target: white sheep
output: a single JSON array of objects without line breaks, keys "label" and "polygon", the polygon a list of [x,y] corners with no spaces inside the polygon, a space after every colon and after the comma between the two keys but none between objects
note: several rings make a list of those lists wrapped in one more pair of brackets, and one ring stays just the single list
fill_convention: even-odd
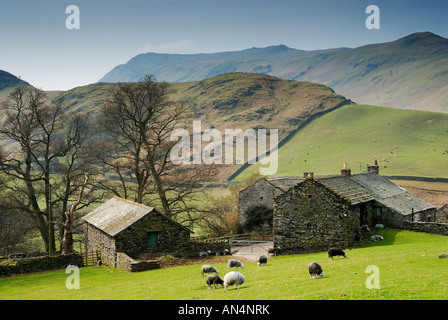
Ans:
[{"label": "white sheep", "polygon": [[228,249],[223,249],[225,250],[218,251],[216,252],[216,256],[221,256],[228,255],[229,251]]},{"label": "white sheep", "polygon": [[239,285],[243,284],[245,281],[245,277],[241,273],[233,271],[232,271],[228,273],[227,273],[224,278],[224,287],[226,291],[227,289],[227,287],[232,285],[236,284],[236,288],[239,289]]},{"label": "white sheep", "polygon": [[385,239],[380,235],[375,235],[371,237],[371,241],[377,241]]},{"label": "white sheep", "polygon": [[208,251],[205,251],[199,252],[199,256],[202,257],[206,257],[208,256],[212,253],[209,249]]},{"label": "white sheep", "polygon": [[268,259],[266,255],[263,255],[259,257],[258,266],[262,265],[266,265]]},{"label": "white sheep", "polygon": [[385,225],[381,224],[376,224],[375,227],[377,229],[384,229],[385,227]]},{"label": "white sheep", "polygon": [[244,267],[243,262],[242,264],[239,260],[231,259],[229,260],[228,261],[228,265],[227,269],[230,270],[230,268],[235,267],[236,267],[236,269],[239,267],[243,269],[244,269]]},{"label": "white sheep", "polygon": [[206,273],[213,273],[213,272],[217,274],[219,274],[219,271],[212,265],[203,265],[201,268],[201,275],[203,278],[205,272]]}]

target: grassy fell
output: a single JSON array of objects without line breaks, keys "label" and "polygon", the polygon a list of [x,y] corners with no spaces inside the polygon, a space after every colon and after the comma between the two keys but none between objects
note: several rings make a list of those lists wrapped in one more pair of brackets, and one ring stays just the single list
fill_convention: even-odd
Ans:
[{"label": "grassy fell", "polygon": [[[380,167],[380,173],[384,175],[398,175],[436,177],[448,177],[446,166],[448,162],[448,133],[446,124],[448,120],[448,115],[439,113],[405,110],[363,105],[346,105],[314,120],[295,134],[289,141],[279,148],[279,160],[277,176],[299,176],[310,171],[318,175],[325,174],[337,174],[346,162],[354,174],[366,169],[366,164],[373,164],[376,159]],[[235,179],[242,180],[258,170],[258,163],[247,169]]]},{"label": "grassy fell", "polygon": [[[369,300],[446,299],[448,295],[447,259],[437,258],[440,253],[447,253],[448,238],[443,236],[389,229],[379,231],[384,237],[384,241],[372,243],[366,239],[358,248],[346,250],[348,258],[328,260],[326,252],[309,254],[271,257],[266,267],[258,267],[256,262],[247,262],[242,272],[247,280],[238,290],[231,286],[226,292],[223,288],[208,290],[205,281],[205,277],[200,277],[200,263],[136,273],[129,273],[113,268],[100,268],[88,267],[80,269],[80,289],[69,290],[64,286],[68,275],[62,270],[16,276],[0,279],[0,299],[108,299],[191,300],[195,299],[218,300],[316,300],[338,299],[349,300]],[[366,280],[372,274],[366,273],[366,267],[375,264],[380,270],[380,289],[366,289]],[[308,263],[314,261],[321,264],[325,274],[324,278],[310,279],[307,270]],[[222,257],[222,262],[214,263],[222,277],[227,273],[226,258]]]}]

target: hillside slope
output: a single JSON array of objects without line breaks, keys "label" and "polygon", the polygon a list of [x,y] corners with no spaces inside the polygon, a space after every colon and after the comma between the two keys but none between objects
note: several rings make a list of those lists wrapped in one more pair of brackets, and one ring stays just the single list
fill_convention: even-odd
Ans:
[{"label": "hillside slope", "polygon": [[0,102],[4,100],[7,95],[14,90],[14,88],[18,87],[19,86],[29,86],[31,85],[27,82],[6,71],[0,70]]},{"label": "hillside slope", "polygon": [[358,103],[380,105],[388,107],[415,109],[448,113],[448,39],[439,36],[429,32],[423,32],[410,35],[392,42],[368,45],[352,49],[345,48],[313,51],[303,51],[281,46],[276,46],[265,48],[254,48],[241,51],[210,54],[198,54],[182,55],[149,53],[138,55],[125,64],[117,66],[100,80],[106,82],[137,81],[146,73],[154,74],[160,81],[164,80],[173,82],[202,80],[222,73],[233,72],[254,72],[272,75],[286,79],[315,82],[329,86],[338,93]]},{"label": "hillside slope", "polygon": [[[314,115],[324,113],[351,102],[324,85],[307,82],[280,79],[272,76],[254,73],[233,73],[216,76],[202,81],[191,82],[172,83],[171,87],[175,90],[171,98],[177,101],[185,101],[191,105],[194,115],[191,125],[187,130],[192,131],[193,120],[201,120],[202,130],[213,127],[219,130],[224,135],[226,129],[240,129],[245,130],[249,128],[257,129],[262,128],[279,130],[279,141],[296,130],[304,122]],[[118,84],[104,83],[97,83],[86,86],[79,87],[60,93],[56,98],[62,98],[67,109],[83,112],[91,112],[93,117],[98,114],[100,106],[106,98],[109,90]],[[222,165],[217,179],[224,180],[241,165]]]},{"label": "hillside slope", "polygon": [[284,77],[299,80],[321,83],[329,86],[339,93],[359,103],[366,104],[441,112],[448,113],[448,40],[431,33],[416,33],[393,42],[363,46],[352,50],[330,55],[325,59],[306,59],[297,64],[291,63],[289,73],[283,74]]},{"label": "hillside slope", "polygon": [[[279,159],[278,170],[276,176],[303,176],[303,172],[313,172],[317,175],[338,174],[346,162],[353,173],[363,172],[368,164],[373,164],[376,159],[380,167],[380,174],[391,175],[435,177],[448,177],[447,165],[448,161],[448,115],[440,113],[404,110],[364,105],[347,105],[314,120],[291,137],[278,151]],[[258,165],[252,165],[237,176],[235,180],[243,180],[253,173],[258,172]]]}]

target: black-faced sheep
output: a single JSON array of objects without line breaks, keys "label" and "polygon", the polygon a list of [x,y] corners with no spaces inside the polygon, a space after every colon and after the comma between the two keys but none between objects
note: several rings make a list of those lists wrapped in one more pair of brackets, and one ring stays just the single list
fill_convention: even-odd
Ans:
[{"label": "black-faced sheep", "polygon": [[219,274],[219,271],[212,265],[203,265],[201,268],[201,276],[204,276],[204,273],[213,273],[213,272],[217,274]]},{"label": "black-faced sheep", "polygon": [[208,251],[205,251],[199,252],[199,256],[202,257],[206,257],[208,256],[212,253],[209,249]]},{"label": "black-faced sheep", "polygon": [[371,241],[377,241],[385,239],[380,235],[375,235],[371,237]]},{"label": "black-faced sheep", "polygon": [[268,259],[266,255],[263,255],[259,257],[258,266],[262,265],[266,265]]},{"label": "black-faced sheep", "polygon": [[212,285],[213,285],[214,290],[216,287],[216,285],[222,285],[220,286],[224,287],[224,281],[217,275],[208,275],[206,279],[206,282],[208,286],[208,289],[210,289]]},{"label": "black-faced sheep", "polygon": [[216,252],[216,256],[221,256],[228,255],[229,251],[228,249],[223,249],[225,250],[218,251]]},{"label": "black-faced sheep", "polygon": [[230,270],[230,268],[235,267],[236,267],[236,271],[238,267],[242,268],[243,270],[244,268],[243,262],[242,264],[239,260],[231,259],[229,261],[228,259],[228,264],[227,269]]},{"label": "black-faced sheep", "polygon": [[336,256],[337,256],[339,260],[339,256],[344,256],[342,257],[347,258],[347,256],[343,250],[339,248],[330,248],[328,251],[328,258],[333,260],[333,257]]},{"label": "black-faced sheep", "polygon": [[317,263],[313,262],[308,265],[308,269],[310,276],[311,279],[313,279],[317,276],[318,277],[324,277],[324,273],[321,266]]},{"label": "black-faced sheep", "polygon": [[238,272],[233,271],[228,273],[227,273],[224,278],[224,287],[226,291],[227,289],[227,287],[232,285],[236,284],[236,288],[239,289],[239,285],[243,284],[245,281],[245,276]]}]

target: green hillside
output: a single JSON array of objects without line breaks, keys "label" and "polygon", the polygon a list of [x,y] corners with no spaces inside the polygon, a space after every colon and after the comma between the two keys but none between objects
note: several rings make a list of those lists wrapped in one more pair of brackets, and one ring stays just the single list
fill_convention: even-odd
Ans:
[{"label": "green hillside", "polygon": [[276,75],[284,78],[321,83],[329,86],[339,93],[360,104],[368,104],[419,110],[442,112],[448,113],[448,39],[439,36],[428,32],[422,32],[413,34],[391,42],[362,46],[349,51],[339,52],[321,58],[317,57],[304,59],[300,61],[291,62],[287,72]]},{"label": "green hillside", "polygon": [[[403,110],[373,106],[359,105],[346,105],[313,121],[298,132],[279,149],[279,162],[277,176],[302,176],[304,172],[313,172],[318,175],[333,174],[339,173],[344,163],[348,164],[354,174],[366,169],[367,164],[373,164],[376,159],[380,167],[380,173],[384,175],[398,175],[436,177],[448,177],[448,115],[439,113]],[[241,180],[258,171],[257,164],[250,167],[236,177],[236,180]]]}]

